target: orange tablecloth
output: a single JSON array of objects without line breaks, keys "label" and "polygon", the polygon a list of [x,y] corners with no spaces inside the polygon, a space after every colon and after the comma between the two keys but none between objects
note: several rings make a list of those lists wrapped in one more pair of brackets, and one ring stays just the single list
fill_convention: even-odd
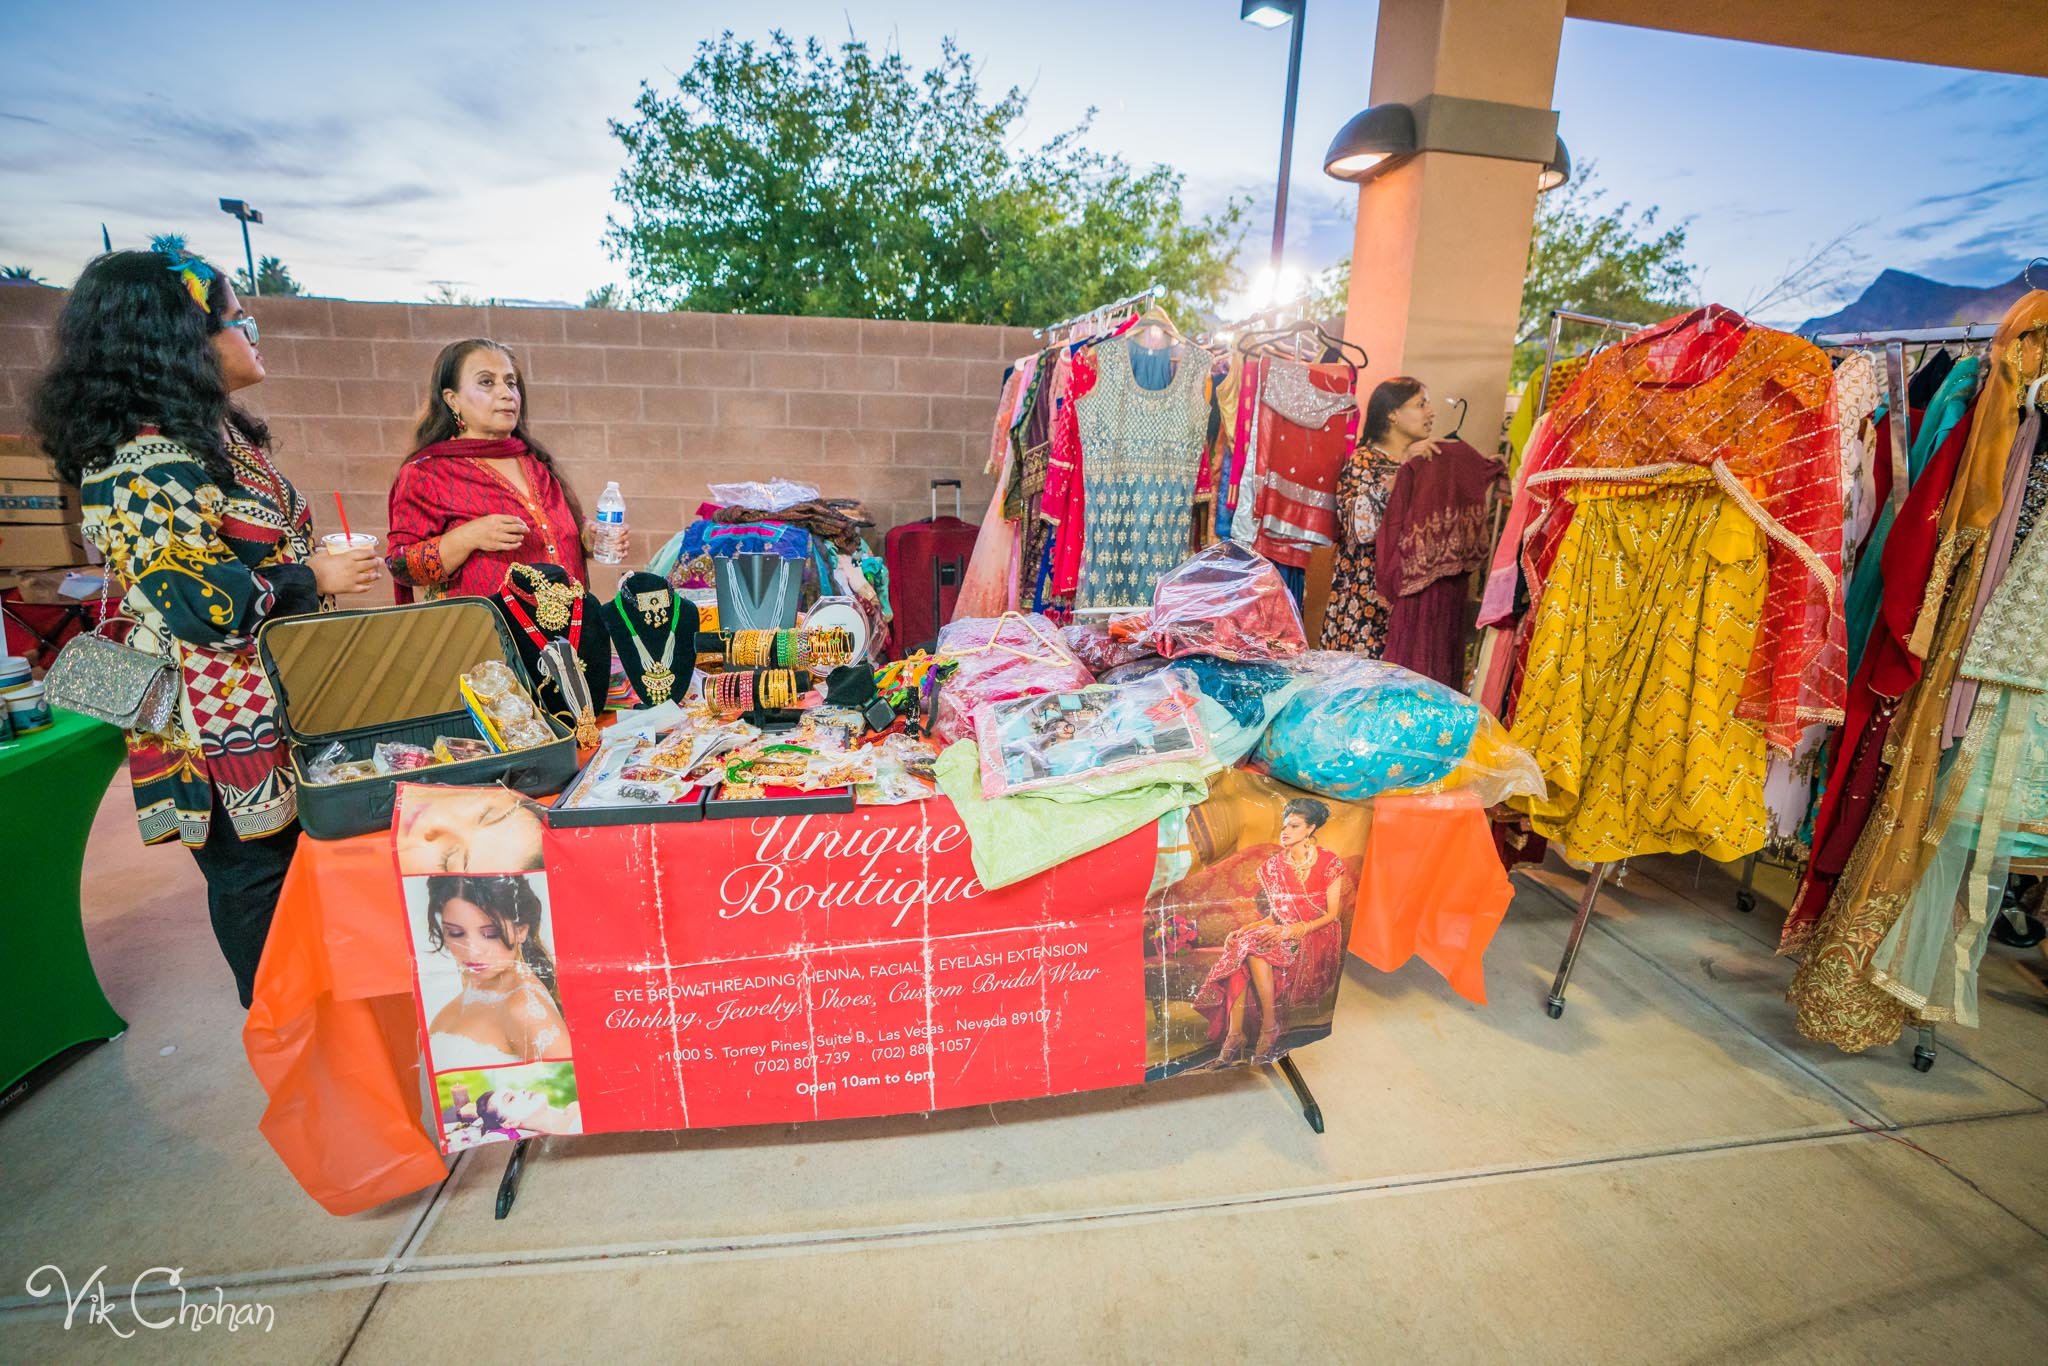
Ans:
[{"label": "orange tablecloth", "polygon": [[1374,824],[1362,876],[1349,946],[1351,952],[1382,971],[1393,972],[1417,955],[1443,975],[1457,994],[1480,1005],[1486,1004],[1482,957],[1505,915],[1514,892],[1492,842],[1485,810],[1470,792],[1456,792],[1435,796],[1382,796],[1374,799]]},{"label": "orange tablecloth", "polygon": [[446,1175],[446,1163],[424,1126],[421,1053],[408,940],[390,836],[382,832],[341,841],[302,839],[286,879],[260,967],[244,1032],[245,1051],[269,1101],[259,1128],[310,1196],[333,1214],[355,1213],[436,1183]]}]

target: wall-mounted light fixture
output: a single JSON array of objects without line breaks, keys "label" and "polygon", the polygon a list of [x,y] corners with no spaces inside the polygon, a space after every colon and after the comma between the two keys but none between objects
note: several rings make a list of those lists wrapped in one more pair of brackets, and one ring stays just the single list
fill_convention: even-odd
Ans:
[{"label": "wall-mounted light fixture", "polygon": [[1369,107],[1349,120],[1333,138],[1324,160],[1327,175],[1359,184],[1381,173],[1404,158],[1422,152],[1441,151],[1529,163],[1541,169],[1547,189],[1554,173],[1559,185],[1569,178],[1569,165],[1556,134],[1557,114],[1551,110],[1432,94],[1411,104],[1385,103]]}]

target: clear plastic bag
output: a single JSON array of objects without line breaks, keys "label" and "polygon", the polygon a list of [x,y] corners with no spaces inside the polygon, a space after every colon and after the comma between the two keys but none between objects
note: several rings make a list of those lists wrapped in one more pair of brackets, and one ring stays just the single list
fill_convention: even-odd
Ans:
[{"label": "clear plastic bag", "polygon": [[309,781],[316,784],[325,785],[336,781],[333,775],[335,769],[347,761],[347,749],[343,742],[335,741],[306,763],[306,774]]},{"label": "clear plastic bag", "polygon": [[1093,684],[1094,676],[1063,641],[1057,628],[1043,615],[1010,613],[998,618],[963,618],[946,625],[939,636],[936,659],[956,664],[956,670],[940,687],[933,730],[942,747],[974,734],[974,711],[983,704],[1032,695],[1072,691]]},{"label": "clear plastic bag", "polygon": [[1214,544],[1195,555],[1157,582],[1150,617],[1149,644],[1162,657],[1208,655],[1235,661],[1264,661],[1298,657],[1306,648],[1306,637],[1299,611],[1273,563],[1236,543],[1225,541]]},{"label": "clear plastic bag", "polygon": [[495,752],[487,741],[475,737],[453,736],[437,737],[433,750],[436,760],[440,762],[460,762],[489,756]]},{"label": "clear plastic bag", "polygon": [[1104,624],[1079,622],[1062,628],[1062,639],[1081,661],[1095,673],[1101,674],[1150,655],[1152,651],[1144,637],[1148,629],[1144,616],[1135,616]]},{"label": "clear plastic bag", "polygon": [[708,485],[712,498],[723,505],[764,512],[777,512],[802,503],[817,500],[821,497],[820,491],[813,486],[777,477],[766,482],[752,481]]},{"label": "clear plastic bag", "polygon": [[921,740],[898,733],[886,737],[870,750],[871,780],[856,785],[855,796],[858,805],[895,805],[928,799],[937,793],[935,771],[938,754]]},{"label": "clear plastic bag", "polygon": [[1310,680],[1274,717],[1258,752],[1275,777],[1323,796],[1360,801],[1385,792],[1428,793],[1470,790],[1489,806],[1512,796],[1543,793],[1543,777],[1532,755],[1512,743],[1500,723],[1470,698],[1396,665],[1355,656],[1319,654],[1302,661]]},{"label": "clear plastic bag", "polygon": [[981,706],[975,715],[983,794],[987,799],[1082,783],[1086,780],[1178,760],[1206,760],[1210,747],[1197,715],[1190,679],[1169,669],[1123,685],[1095,685],[1068,692],[1014,699]]},{"label": "clear plastic bag", "polygon": [[492,659],[473,664],[462,676],[480,701],[489,702],[524,693],[518,677],[504,661]]},{"label": "clear plastic bag", "polygon": [[439,762],[432,751],[421,746],[397,742],[381,742],[374,747],[372,761],[380,774],[391,774],[429,767]]},{"label": "clear plastic bag", "polygon": [[500,734],[508,751],[521,750],[551,743],[557,738],[550,727],[536,714],[531,714],[526,717],[501,728]]}]

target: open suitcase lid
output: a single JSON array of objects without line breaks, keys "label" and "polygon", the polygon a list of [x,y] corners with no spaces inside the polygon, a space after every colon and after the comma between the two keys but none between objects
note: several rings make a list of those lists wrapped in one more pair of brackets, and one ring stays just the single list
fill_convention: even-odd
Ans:
[{"label": "open suitcase lid", "polygon": [[533,685],[511,637],[509,625],[491,599],[452,596],[428,603],[283,618],[262,624],[257,637],[259,659],[279,701],[284,729],[291,739],[305,746],[366,727],[439,717],[466,710],[459,688],[459,675],[481,661],[495,659],[507,664],[532,694]]}]

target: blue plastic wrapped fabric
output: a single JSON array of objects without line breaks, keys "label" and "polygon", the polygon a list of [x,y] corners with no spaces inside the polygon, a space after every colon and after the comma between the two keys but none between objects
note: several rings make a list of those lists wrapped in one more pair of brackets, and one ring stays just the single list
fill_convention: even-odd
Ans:
[{"label": "blue plastic wrapped fabric", "polygon": [[1358,659],[1320,676],[1296,693],[1273,719],[1259,750],[1275,778],[1320,794],[1346,800],[1363,800],[1389,790],[1423,787],[1452,776],[1471,749],[1485,715],[1476,702],[1426,678],[1382,661]]}]

